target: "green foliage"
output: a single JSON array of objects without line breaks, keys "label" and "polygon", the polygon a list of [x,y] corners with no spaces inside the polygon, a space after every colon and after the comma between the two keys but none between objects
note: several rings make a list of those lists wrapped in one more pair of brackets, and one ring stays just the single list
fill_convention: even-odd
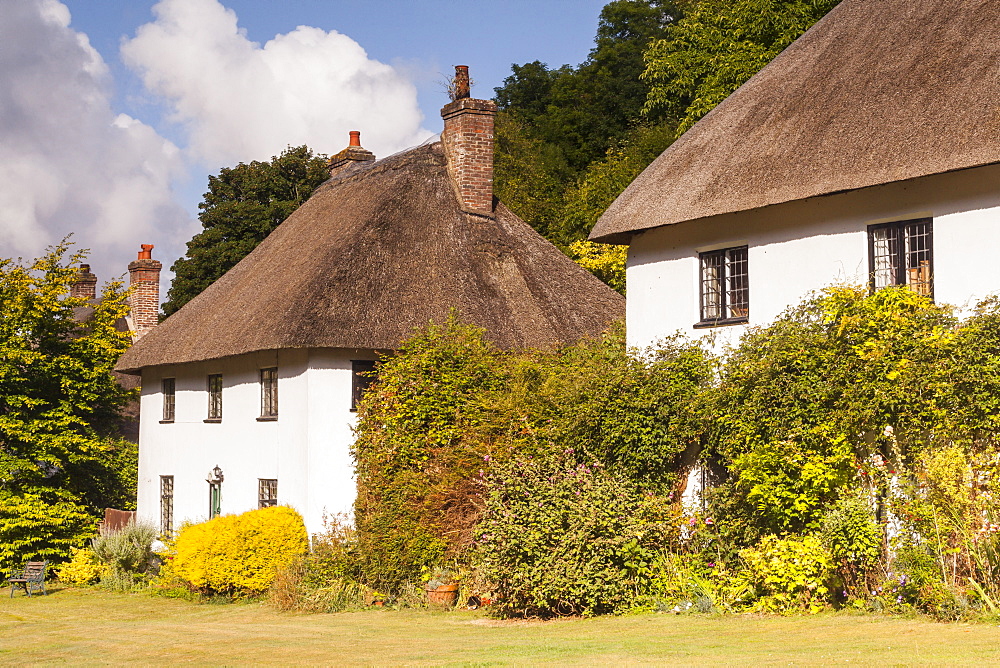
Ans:
[{"label": "green foliage", "polygon": [[686,458],[698,453],[709,424],[699,397],[712,378],[714,367],[711,358],[698,344],[679,337],[667,338],[641,358],[626,348],[623,328],[614,329],[599,341],[584,341],[552,353],[523,355],[513,364],[505,394],[497,398],[495,411],[512,413],[507,423],[519,429],[508,436],[517,440],[520,452],[574,449],[597,459],[610,469],[619,471],[643,487],[661,490],[673,487]]},{"label": "green foliage", "polygon": [[823,543],[827,548],[850,594],[861,598],[865,597],[870,576],[882,557],[883,533],[873,514],[870,499],[854,494],[840,499],[831,506],[823,516],[820,535]]},{"label": "green foliage", "polygon": [[818,530],[825,507],[836,500],[845,484],[877,484],[864,462],[907,461],[929,445],[928,434],[961,433],[964,428],[947,417],[957,399],[947,378],[947,361],[953,350],[955,321],[948,308],[939,306],[905,288],[882,289],[870,295],[862,287],[838,286],[791,309],[767,328],[750,330],[724,364],[722,380],[713,402],[716,421],[713,452],[729,469],[729,478],[715,493],[713,514],[726,518],[725,527],[735,544],[750,545],[762,534]]},{"label": "green foliage", "polygon": [[102,564],[98,562],[92,548],[77,548],[73,547],[71,559],[56,570],[59,581],[66,584],[77,586],[92,585],[98,582],[105,570]]},{"label": "green foliage", "polygon": [[94,558],[104,567],[101,576],[101,585],[116,591],[127,591],[143,580],[152,567],[153,559],[152,544],[159,532],[152,523],[131,521],[116,531],[103,531],[91,541]]},{"label": "green foliage", "polygon": [[643,361],[627,353],[621,328],[597,341],[587,341],[555,351],[499,352],[483,341],[481,329],[461,324],[453,315],[444,325],[433,324],[404,343],[400,351],[382,363],[378,380],[363,401],[354,449],[358,474],[356,577],[379,591],[399,592],[445,558],[457,558],[466,550],[483,505],[480,473],[513,458],[572,449],[597,460],[646,489],[672,489],[686,456],[699,448],[707,424],[696,397],[711,378],[713,364],[699,345],[673,338]]},{"label": "green foliage", "polygon": [[587,61],[575,68],[568,65],[553,69],[538,61],[512,66],[512,73],[495,92],[500,111],[496,121],[495,192],[502,201],[549,240],[562,247],[584,239],[599,216],[618,195],[674,138],[674,123],[656,118],[642,118],[641,109],[649,89],[639,76],[644,68],[643,53],[650,40],[664,36],[666,29],[680,14],[679,3],[653,0],[613,0],[602,11],[594,47]]},{"label": "green foliage", "polygon": [[340,577],[332,577],[319,582],[315,580],[316,573],[310,566],[309,558],[299,558],[279,569],[268,592],[268,603],[280,610],[289,611],[333,613],[363,608],[367,603],[369,596],[367,588],[354,581]]},{"label": "green foliage", "polygon": [[601,12],[594,48],[586,61],[576,68],[566,65],[553,70],[539,61],[512,66],[512,73],[495,92],[499,109],[514,113],[532,128],[532,135],[556,148],[573,170],[581,170],[595,160],[601,159],[614,142],[625,137],[632,123],[639,118],[648,88],[639,77],[644,68],[643,53],[651,40],[663,36],[667,28],[679,15],[678,3],[655,0],[612,0]]},{"label": "green foliage", "polygon": [[308,546],[306,531],[301,517],[294,509],[282,506],[275,506],[234,515],[223,515],[203,523],[182,526],[173,544],[173,554],[169,556],[169,576],[175,576],[187,583],[189,587],[204,594],[220,594],[237,598],[262,594],[269,589],[278,570],[305,554]]},{"label": "green foliage", "polygon": [[11,494],[0,491],[0,573],[8,574],[22,566],[24,562],[45,560],[56,563],[66,560],[73,548],[83,545],[96,531],[97,520],[85,508],[74,501],[71,494],[62,490],[43,490],[38,493]]},{"label": "green foliage", "polygon": [[781,538],[771,535],[764,537],[758,546],[741,550],[740,555],[744,568],[737,573],[730,584],[731,590],[738,592],[737,599],[744,603],[749,611],[785,614],[797,611],[803,611],[813,614],[820,611],[826,606],[829,589],[826,583],[832,573],[832,562],[825,548],[818,538],[812,536]]},{"label": "green foliage", "polygon": [[[66,240],[32,263],[0,259],[0,569],[9,570],[27,558],[43,558],[59,562],[69,557],[71,546],[81,546],[93,532],[94,519],[109,505],[123,505],[135,490],[135,446],[116,437],[121,409],[134,393],[121,388],[111,370],[130,340],[114,326],[128,311],[120,282],[109,283],[97,303],[70,296],[70,288],[78,274],[77,265],[86,258],[83,252],[70,253]],[[74,311],[86,313],[86,320],[79,322]]]},{"label": "green foliage", "polygon": [[311,195],[315,188],[327,179],[326,156],[315,154],[305,145],[288,148],[268,162],[254,161],[222,169],[218,175],[209,177],[209,189],[199,207],[199,218],[204,229],[188,241],[186,257],[178,259],[170,269],[176,274],[162,308],[168,317],[200,293],[248,254]]},{"label": "green foliage", "polygon": [[483,396],[501,386],[501,371],[496,350],[483,339],[483,329],[461,324],[453,313],[444,324],[432,324],[403,343],[398,353],[382,361],[377,384],[372,387],[362,404],[354,451],[358,489],[356,512],[361,570],[367,584],[381,591],[393,592],[418,579],[422,568],[432,565],[446,555],[445,531],[459,539],[470,531],[469,481],[491,449],[467,437],[487,419]]},{"label": "green foliage", "polygon": [[650,126],[639,125],[632,128],[624,138],[609,149],[603,159],[594,160],[582,171],[577,179],[566,187],[554,229],[556,239],[562,243],[585,238],[599,218],[618,196],[673,140],[675,133],[673,124],[659,124]]},{"label": "green foliage", "polygon": [[580,463],[572,451],[559,456],[516,461],[494,469],[487,479],[488,490],[483,515],[476,532],[477,574],[496,595],[495,612],[503,616],[545,617],[573,614],[591,615],[625,610],[652,577],[651,563],[661,527],[645,513],[644,498],[625,477],[608,472],[598,462]]},{"label": "green foliage", "polygon": [[594,243],[587,241],[577,241],[569,245],[570,256],[573,260],[592,273],[613,289],[624,295],[626,290],[626,264],[628,247]]},{"label": "green foliage", "polygon": [[641,77],[650,86],[644,109],[647,114],[664,114],[682,119],[677,133],[682,133],[721,102],[775,57],[837,4],[838,0],[696,0],[684,16],[666,29],[666,36],[651,42],[645,56],[646,68]]}]

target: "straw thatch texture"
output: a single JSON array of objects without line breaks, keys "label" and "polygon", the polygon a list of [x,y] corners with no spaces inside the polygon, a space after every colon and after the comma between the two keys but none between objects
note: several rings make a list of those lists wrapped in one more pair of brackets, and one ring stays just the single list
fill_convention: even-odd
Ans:
[{"label": "straw thatch texture", "polygon": [[132,372],[147,366],[191,362],[271,349],[328,347],[390,350],[431,319],[442,322],[454,307],[463,320],[485,327],[491,340],[503,347],[546,347],[600,334],[610,322],[624,316],[624,299],[566,257],[500,203],[494,218],[461,212],[439,142],[372,163],[354,166],[331,179],[238,265],[144,337],[122,356],[117,369]]},{"label": "straw thatch texture", "polygon": [[994,0],[845,0],[816,25],[673,144],[632,183],[599,220],[590,239],[627,244],[631,232],[822,195],[1000,162],[1000,5]]}]

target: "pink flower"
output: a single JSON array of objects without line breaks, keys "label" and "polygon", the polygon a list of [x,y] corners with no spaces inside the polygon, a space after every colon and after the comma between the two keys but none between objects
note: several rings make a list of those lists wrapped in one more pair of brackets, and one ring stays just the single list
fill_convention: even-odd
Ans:
[{"label": "pink flower", "polygon": [[706,518],[705,520],[705,524],[707,525],[711,525],[714,524],[714,520],[711,518]]},{"label": "pink flower", "polygon": [[689,520],[689,525],[691,526],[695,526],[697,523],[697,519],[693,517]]}]

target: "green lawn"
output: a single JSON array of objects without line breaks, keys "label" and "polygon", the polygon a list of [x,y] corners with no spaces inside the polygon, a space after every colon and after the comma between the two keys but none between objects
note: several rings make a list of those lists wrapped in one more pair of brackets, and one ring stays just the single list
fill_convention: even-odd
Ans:
[{"label": "green lawn", "polygon": [[376,610],[330,615],[282,614],[262,605],[210,605],[138,595],[117,595],[94,590],[61,589],[45,597],[8,599],[9,589],[3,589],[0,599],[0,664],[69,663],[73,664],[122,663],[269,664],[400,664],[415,665],[576,664],[727,664],[731,665],[804,664],[971,664],[1000,663],[1000,627],[984,624],[937,624],[930,621],[843,615],[783,618],[652,615],[538,622],[495,622],[480,613]]}]

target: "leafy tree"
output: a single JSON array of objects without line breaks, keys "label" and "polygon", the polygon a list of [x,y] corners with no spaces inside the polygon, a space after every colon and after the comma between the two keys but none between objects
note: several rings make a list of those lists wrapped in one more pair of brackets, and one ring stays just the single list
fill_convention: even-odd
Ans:
[{"label": "leafy tree", "polygon": [[[120,387],[111,370],[129,343],[128,335],[115,327],[128,311],[120,282],[111,282],[95,305],[68,295],[84,253],[74,253],[66,260],[69,244],[64,241],[30,264],[0,259],[0,544],[7,545],[0,554],[0,569],[10,569],[15,558],[68,554],[68,542],[80,542],[94,525],[86,520],[98,517],[106,505],[126,506],[134,501],[135,475],[135,447],[116,435],[122,407],[134,394]],[[89,316],[81,323],[76,316],[82,308]]]},{"label": "leafy tree", "polygon": [[585,239],[598,219],[621,193],[674,139],[674,126],[667,124],[650,126],[638,126],[622,141],[608,151],[604,159],[592,162],[573,184],[568,185],[564,191],[557,221],[553,226],[553,237],[558,243],[567,244],[580,239]]},{"label": "leafy tree", "polygon": [[684,16],[666,29],[666,36],[652,41],[645,56],[646,66],[642,78],[650,87],[644,109],[647,114],[672,116],[682,119],[677,132],[682,133],[721,102],[838,4],[840,0],[696,0]]},{"label": "leafy tree", "polygon": [[514,113],[530,125],[538,138],[557,147],[571,168],[578,171],[603,156],[614,141],[624,138],[640,114],[648,89],[647,84],[639,78],[644,68],[643,53],[651,40],[664,36],[666,29],[680,14],[679,3],[659,0],[614,0],[602,9],[594,45],[587,61],[575,68],[565,65],[553,71],[539,61],[512,66],[512,73],[495,92],[499,109]]},{"label": "leafy tree", "polygon": [[199,218],[204,229],[190,240],[186,257],[178,259],[171,268],[175,275],[163,307],[164,314],[169,316],[200,293],[248,254],[311,195],[315,188],[329,178],[325,155],[315,155],[306,145],[288,148],[269,162],[254,161],[240,164],[233,168],[223,168],[218,175],[209,177],[209,189],[199,207],[201,211]]},{"label": "leafy tree", "polygon": [[672,121],[641,115],[649,86],[640,78],[645,66],[643,55],[651,40],[665,36],[667,27],[677,20],[685,3],[659,0],[614,0],[602,9],[593,48],[587,60],[576,68],[568,65],[553,69],[538,61],[512,66],[512,73],[495,92],[500,111],[496,122],[495,189],[500,199],[538,231],[602,279],[620,290],[625,276],[620,272],[609,273],[605,258],[617,257],[616,252],[568,246],[584,240],[598,217],[620,193],[670,142],[675,135]]}]

